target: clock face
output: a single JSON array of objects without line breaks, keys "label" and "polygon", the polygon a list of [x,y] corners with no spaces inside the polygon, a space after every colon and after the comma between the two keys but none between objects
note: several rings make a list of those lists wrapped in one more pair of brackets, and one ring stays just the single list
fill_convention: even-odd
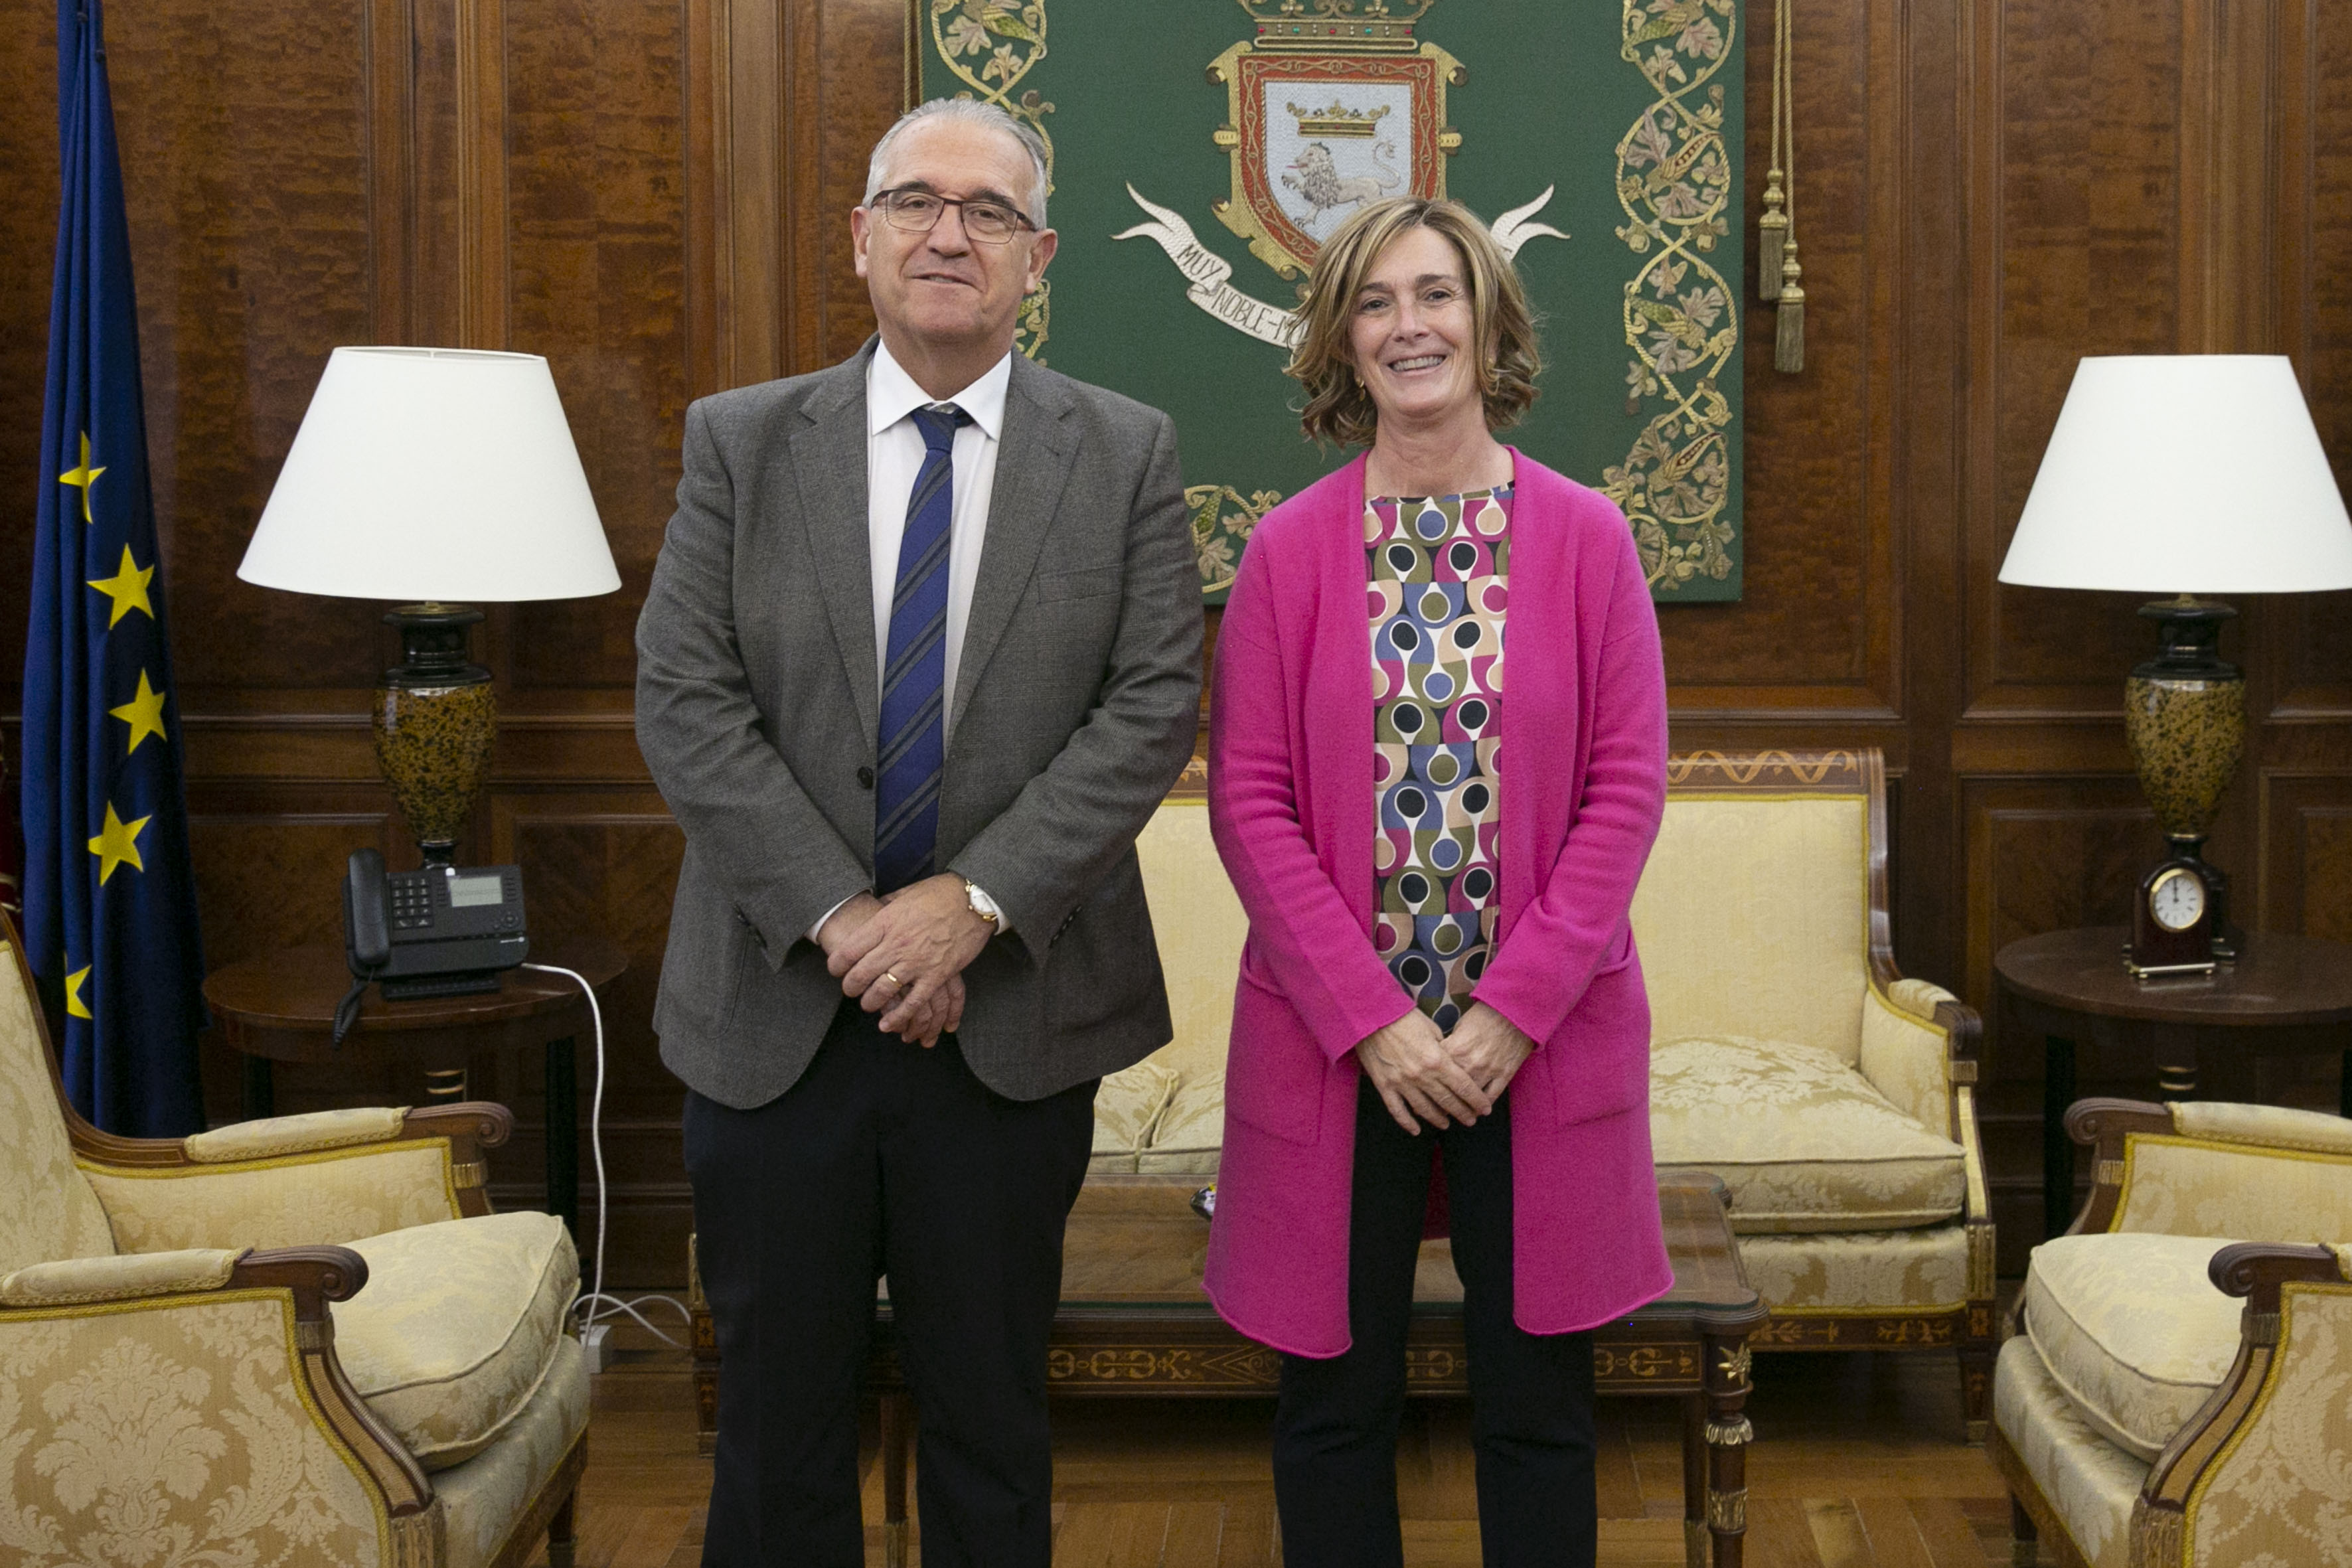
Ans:
[{"label": "clock face", "polygon": [[2161,877],[2148,892],[2149,910],[2155,921],[2165,930],[2178,932],[2190,928],[2202,918],[2206,906],[2206,889],[2201,879],[2188,870],[2176,868]]}]

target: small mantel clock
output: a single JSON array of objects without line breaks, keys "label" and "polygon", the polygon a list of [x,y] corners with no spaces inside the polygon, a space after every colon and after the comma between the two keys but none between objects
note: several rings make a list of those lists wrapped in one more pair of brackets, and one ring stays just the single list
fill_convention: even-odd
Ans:
[{"label": "small mantel clock", "polygon": [[2194,858],[2177,857],[2157,864],[2141,881],[2136,900],[2127,968],[2137,977],[2209,973],[2216,969],[2217,894],[2209,868]]}]

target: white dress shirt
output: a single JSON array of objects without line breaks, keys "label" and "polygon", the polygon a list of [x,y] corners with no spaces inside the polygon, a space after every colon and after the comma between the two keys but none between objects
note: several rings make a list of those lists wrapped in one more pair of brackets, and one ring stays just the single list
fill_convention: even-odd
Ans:
[{"label": "white dress shirt", "polygon": [[981,562],[1011,372],[1009,353],[978,380],[948,399],[932,399],[878,342],[867,372],[868,526],[878,693],[887,651],[908,504],[925,458],[926,446],[912,413],[939,402],[952,402],[971,419],[955,432],[952,451],[952,507],[945,649],[943,741],[951,741],[955,718],[953,702],[972,594]]},{"label": "white dress shirt", "polygon": [[[947,399],[933,399],[878,342],[866,372],[868,534],[877,696],[887,661],[890,620],[908,505],[927,454],[924,439],[911,415],[936,403],[953,403],[970,418],[955,433],[952,449],[952,495],[942,715],[943,746],[952,738],[961,655],[982,552],[1011,373],[1010,353],[970,385]],[[833,910],[810,930],[813,942]],[[997,908],[982,892],[980,899],[989,912]],[[999,914],[999,931],[1010,928]]]}]

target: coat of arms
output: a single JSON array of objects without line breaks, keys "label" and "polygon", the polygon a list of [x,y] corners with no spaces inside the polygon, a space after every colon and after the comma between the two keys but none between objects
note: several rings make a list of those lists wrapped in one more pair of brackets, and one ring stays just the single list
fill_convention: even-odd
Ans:
[{"label": "coat of arms", "polygon": [[[1310,268],[1322,244],[1349,216],[1369,203],[1396,195],[1439,196],[1445,195],[1445,162],[1464,142],[1446,121],[1446,89],[1467,79],[1465,66],[1435,43],[1415,39],[1415,27],[1437,0],[1237,0],[1255,23],[1255,36],[1226,49],[1206,67],[1211,80],[1227,87],[1228,120],[1212,139],[1232,160],[1231,196],[1213,207],[1221,223],[1248,242],[1251,253],[1286,279]],[[1254,299],[1230,283],[1231,265],[1202,245],[1182,216],[1147,199],[1130,184],[1129,193],[1152,219],[1116,237],[1155,238],[1186,276],[1194,302],[1251,336],[1286,345],[1299,330],[1293,313]],[[1565,237],[1559,229],[1527,220],[1552,196],[1549,187],[1535,201],[1503,215],[1493,229],[1507,252],[1538,233]]]}]

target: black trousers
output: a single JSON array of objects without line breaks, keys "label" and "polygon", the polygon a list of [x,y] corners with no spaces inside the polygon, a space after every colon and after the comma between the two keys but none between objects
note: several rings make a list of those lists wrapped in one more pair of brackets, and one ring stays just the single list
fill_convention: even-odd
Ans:
[{"label": "black trousers", "polygon": [[1405,1347],[1413,1279],[1433,1157],[1444,1152],[1454,1259],[1462,1282],[1483,1563],[1489,1568],[1590,1568],[1597,1552],[1591,1334],[1537,1335],[1522,1331],[1512,1320],[1512,1195],[1508,1097],[1475,1126],[1411,1136],[1397,1127],[1368,1079],[1359,1092],[1349,1247],[1351,1349],[1333,1359],[1284,1355],[1274,1441],[1275,1482],[1286,1563],[1293,1568],[1400,1568],[1402,1558],[1394,1456],[1406,1391]]},{"label": "black trousers", "polygon": [[701,1275],[714,1318],[721,1360],[718,1445],[703,1561],[707,1568],[856,1568],[865,1562],[857,1468],[857,1418],[879,1277],[886,1274],[906,1373],[919,1418],[917,1505],[926,1568],[1046,1568],[1050,1552],[1051,1458],[1045,1397],[1047,1338],[1059,1294],[1065,1221],[1086,1174],[1092,1137],[1092,1080],[1036,1102],[1012,1101],[985,1088],[966,1067],[952,1034],[929,1050],[878,1033],[870,1016],[845,1002],[807,1071],[783,1096],[751,1110],[733,1110],[689,1091],[683,1122]]}]

